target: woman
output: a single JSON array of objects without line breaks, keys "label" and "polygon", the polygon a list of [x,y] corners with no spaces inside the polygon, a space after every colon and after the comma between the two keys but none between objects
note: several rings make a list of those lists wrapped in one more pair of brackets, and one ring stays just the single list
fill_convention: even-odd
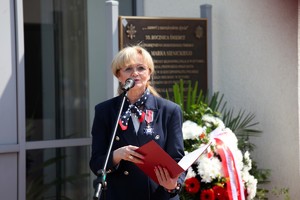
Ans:
[{"label": "woman", "polygon": [[119,96],[96,105],[95,110],[95,115],[92,130],[92,153],[90,163],[91,170],[96,174],[98,170],[102,169],[115,125],[115,123],[123,97],[121,88],[129,77],[135,80],[135,86],[128,91],[127,96],[119,122],[111,153],[108,160],[106,181],[107,185],[106,196],[108,200],[179,200],[178,192],[184,180],[185,172],[176,178],[171,178],[167,169],[157,166],[155,170],[159,185],[151,179],[138,168],[134,163],[143,163],[143,156],[135,151],[136,149],[150,141],[153,140],[163,148],[172,158],[178,162],[184,155],[183,139],[182,132],[182,115],[180,107],[176,104],[160,97],[150,84],[150,79],[154,72],[154,66],[152,58],[148,52],[143,48],[139,46],[125,47],[115,57],[112,63],[112,71],[119,81]]}]

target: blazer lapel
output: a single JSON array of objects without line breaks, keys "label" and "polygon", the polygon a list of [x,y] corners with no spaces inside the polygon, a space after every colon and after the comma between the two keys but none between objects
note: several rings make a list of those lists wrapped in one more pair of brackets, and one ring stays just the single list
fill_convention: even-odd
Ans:
[{"label": "blazer lapel", "polygon": [[[132,124],[132,120],[130,117],[127,128],[128,129],[124,130],[121,129],[119,124],[118,123],[118,128],[117,135],[125,141],[126,141],[127,144],[134,145],[138,145],[138,142],[135,130],[134,129],[133,122]],[[123,96],[121,95],[119,99],[119,104],[118,102],[119,107],[116,106],[115,113],[117,119],[117,117],[119,110],[121,104],[123,99],[122,100]],[[126,101],[125,100],[121,115],[128,109],[129,105],[130,104]]]}]

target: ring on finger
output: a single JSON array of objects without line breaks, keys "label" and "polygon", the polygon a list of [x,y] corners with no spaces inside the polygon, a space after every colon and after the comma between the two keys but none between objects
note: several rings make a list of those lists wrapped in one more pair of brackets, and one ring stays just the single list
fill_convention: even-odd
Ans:
[{"label": "ring on finger", "polygon": [[130,155],[127,157],[132,160],[134,158],[132,157],[134,156]]}]

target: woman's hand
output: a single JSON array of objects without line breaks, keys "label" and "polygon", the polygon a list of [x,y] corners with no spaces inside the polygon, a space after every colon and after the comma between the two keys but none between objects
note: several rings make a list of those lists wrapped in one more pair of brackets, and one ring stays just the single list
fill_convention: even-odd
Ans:
[{"label": "woman's hand", "polygon": [[115,165],[120,164],[118,163],[122,160],[126,160],[131,162],[143,164],[144,155],[143,157],[143,155],[136,152],[135,150],[139,148],[140,147],[129,145],[128,145],[115,150],[113,153],[113,161]]},{"label": "woman's hand", "polygon": [[168,190],[172,190],[176,188],[177,184],[177,181],[179,176],[175,177],[176,178],[171,178],[169,173],[167,169],[160,166],[156,166],[154,170],[159,183],[162,186],[166,189]]}]

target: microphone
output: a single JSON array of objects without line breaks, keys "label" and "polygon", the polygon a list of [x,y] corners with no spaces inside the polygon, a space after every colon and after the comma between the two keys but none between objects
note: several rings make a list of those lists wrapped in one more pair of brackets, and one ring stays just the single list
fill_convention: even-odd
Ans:
[{"label": "microphone", "polygon": [[133,87],[134,87],[135,83],[135,82],[132,78],[128,78],[125,82],[124,86],[122,88],[123,91],[127,91]]}]

